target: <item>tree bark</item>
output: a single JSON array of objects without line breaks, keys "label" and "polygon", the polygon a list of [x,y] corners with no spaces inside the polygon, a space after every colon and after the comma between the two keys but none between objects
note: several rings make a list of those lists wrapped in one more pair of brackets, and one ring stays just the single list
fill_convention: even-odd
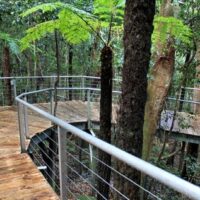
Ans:
[{"label": "tree bark", "polygon": [[[199,89],[200,89],[200,82],[199,84],[200,78],[200,40],[198,40],[196,45],[197,47],[196,58],[197,62],[196,71],[197,84],[194,86]],[[194,101],[200,102],[200,90],[196,90],[195,92],[194,90]],[[200,104],[195,104],[194,107],[194,114],[200,114]]]},{"label": "tree bark", "polygon": [[[144,1],[136,0],[134,1],[128,0],[126,2],[125,14],[124,37],[124,63],[122,73],[122,95],[120,105],[118,124],[116,135],[116,142],[117,146],[138,157],[142,157],[143,130],[144,114],[144,110],[147,97],[147,75],[151,52],[150,54],[151,44],[151,36],[153,29],[153,21],[155,10],[155,0],[149,0]],[[115,178],[115,184],[116,188],[132,200],[139,199],[139,188],[130,184],[130,182],[126,182],[124,178],[116,175]],[[140,183],[140,172],[125,165],[119,161],[116,161],[116,169],[138,183]],[[120,197],[116,195],[115,199],[120,199]]]},{"label": "tree bark", "polygon": [[[69,65],[68,74],[71,76],[73,73],[73,47],[71,44],[69,47],[69,58],[68,56],[69,61]],[[69,78],[68,81],[69,88],[72,88],[72,78]],[[72,100],[72,92],[73,91],[69,90],[69,100]]]},{"label": "tree bark", "polygon": [[[143,156],[142,156],[144,160],[148,160],[151,150],[153,140],[161,114],[171,83],[172,78],[174,69],[175,51],[173,43],[173,39],[169,37],[168,41],[164,44],[159,44],[161,43],[156,44],[157,54],[155,57],[156,61],[155,64],[150,73],[151,78],[148,82],[148,99],[145,108],[145,114],[143,132]],[[172,15],[171,11],[171,7],[170,0],[165,0],[161,7],[160,16],[170,16]],[[164,26],[161,22],[160,27]]]},{"label": "tree bark", "polygon": [[[2,66],[3,70],[3,76],[6,77],[10,77],[11,72],[10,59],[10,52],[9,47],[5,46],[4,45],[3,52],[3,62]],[[4,80],[5,86],[5,90],[4,94],[5,93],[7,105],[11,106],[13,102],[12,97],[11,81],[10,79],[6,79]]]},{"label": "tree bark", "polygon": [[[112,105],[112,63],[113,53],[111,47],[105,45],[101,52],[101,89],[100,110],[100,132],[98,137],[103,140],[109,143],[111,143],[111,127]],[[99,162],[97,166],[98,173],[106,182],[110,183],[110,178],[111,172],[110,168]],[[109,185],[103,182],[102,180],[98,179],[97,182],[97,187],[99,192],[107,199],[109,199]],[[111,164],[111,156],[100,150],[98,152],[98,157],[101,161],[110,166]],[[102,196],[98,194],[97,197],[98,200],[103,200]]]},{"label": "tree bark", "polygon": [[56,116],[57,106],[57,87],[59,86],[60,76],[60,55],[59,46],[59,42],[58,33],[56,29],[55,32],[55,51],[56,65],[56,69],[57,73],[56,80],[54,86],[54,99],[55,103],[54,110],[54,116]]}]

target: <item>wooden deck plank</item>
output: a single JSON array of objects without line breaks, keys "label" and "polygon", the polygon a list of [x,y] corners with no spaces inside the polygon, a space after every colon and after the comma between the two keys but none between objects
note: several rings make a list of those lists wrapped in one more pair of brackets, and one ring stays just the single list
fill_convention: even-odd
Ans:
[{"label": "wooden deck plank", "polygon": [[[20,154],[19,137],[17,119],[17,114],[15,109],[7,107],[6,109],[1,109],[0,112],[0,200],[57,200],[59,199],[50,186],[39,171],[30,158],[27,154]],[[49,127],[49,123],[39,118],[37,121],[35,116],[29,116],[29,122],[31,125],[30,130],[31,134],[33,134]]]}]

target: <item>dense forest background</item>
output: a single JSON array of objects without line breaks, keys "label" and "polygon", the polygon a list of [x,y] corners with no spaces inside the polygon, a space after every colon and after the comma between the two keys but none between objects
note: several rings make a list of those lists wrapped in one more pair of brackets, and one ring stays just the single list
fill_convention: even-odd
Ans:
[{"label": "dense forest background", "polygon": [[[29,47],[29,48],[22,52],[20,52],[20,39],[24,37],[27,29],[35,25],[45,21],[55,19],[57,14],[55,10],[54,13],[48,12],[42,13],[39,11],[27,17],[23,17],[20,15],[28,9],[39,4],[47,2],[56,2],[54,1],[5,1],[1,0],[0,8],[1,12],[1,21],[0,25],[1,29],[1,41],[1,59],[3,62],[3,50],[5,46],[9,47],[10,55],[10,69],[11,76],[30,75],[49,75],[56,74],[56,58],[55,54],[56,47],[55,34],[51,33],[46,35],[40,40],[33,41]],[[175,27],[175,30],[172,30],[178,39],[175,43],[176,49],[176,57],[174,78],[173,80],[176,87],[182,79],[184,85],[188,86],[192,86],[197,82],[196,69],[198,57],[199,41],[199,2],[197,1],[173,1],[171,9],[173,10],[175,18],[180,20],[191,29],[192,35],[189,39],[189,41],[181,40],[185,33],[183,29]],[[91,35],[82,42],[72,40],[77,37],[75,34],[70,42],[66,40],[58,33],[59,47],[60,51],[59,54],[61,66],[61,74],[66,75],[72,73],[72,74],[99,75],[100,69],[100,50],[103,44],[101,40],[98,36],[98,32],[106,38],[108,31],[106,25],[102,24],[95,32],[91,32]],[[122,20],[123,14],[122,10],[117,24],[112,32],[112,47],[115,54],[113,68],[114,66],[114,77],[120,76],[123,60],[123,47],[122,43],[123,31],[123,27]],[[94,7],[93,1],[83,1],[61,1],[65,3],[70,3],[83,10],[91,13]],[[163,41],[167,38],[163,33],[168,30],[164,27],[158,31],[161,33],[155,32],[152,38],[155,42],[152,51],[154,51],[156,47],[156,40],[162,39]],[[73,68],[71,72],[69,61],[72,53],[73,57]],[[161,1],[157,1],[157,17],[160,10]],[[107,16],[100,13],[101,21],[103,20],[108,21]],[[155,59],[153,59],[154,54],[153,53],[151,65],[153,66]],[[161,18],[156,18],[154,23],[158,23]],[[77,30],[72,30],[73,35]],[[1,73],[3,76],[3,71],[1,67]],[[175,22],[169,21],[172,25]]]}]

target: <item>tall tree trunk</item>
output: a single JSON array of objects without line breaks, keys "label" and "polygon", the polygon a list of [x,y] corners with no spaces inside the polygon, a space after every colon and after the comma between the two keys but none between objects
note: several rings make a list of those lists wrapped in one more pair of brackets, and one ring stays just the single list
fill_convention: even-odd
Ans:
[{"label": "tall tree trunk", "polygon": [[59,42],[58,33],[56,29],[55,31],[55,48],[56,46],[55,50],[56,64],[57,75],[56,80],[54,86],[54,99],[55,103],[54,110],[54,116],[56,116],[57,104],[57,87],[59,86],[60,72],[60,57],[59,46]]},{"label": "tall tree trunk", "polygon": [[[10,77],[11,72],[10,59],[10,52],[9,47],[5,46],[4,45],[3,52],[3,62],[2,66],[3,70],[3,76],[6,77]],[[7,105],[11,106],[13,102],[12,98],[11,81],[10,79],[6,79],[4,80],[5,86],[5,93]]]},{"label": "tall tree trunk", "polygon": [[[148,99],[145,108],[145,114],[143,132],[143,159],[148,160],[150,153],[154,135],[156,131],[158,123],[160,119],[161,113],[170,87],[174,69],[175,51],[172,37],[171,39],[170,37],[166,44],[162,44],[158,43],[157,46],[157,55],[155,56],[156,60],[155,64],[150,73],[152,78],[148,82]],[[160,15],[165,16],[172,16],[171,4],[171,0],[164,0],[161,8]],[[160,27],[164,26],[161,22]]]},{"label": "tall tree trunk", "polygon": [[[117,146],[138,157],[142,157],[143,130],[144,114],[144,110],[147,97],[147,74],[150,60],[151,36],[153,29],[153,21],[155,10],[155,0],[145,0],[147,1],[134,0],[136,1],[128,0],[126,2],[125,15],[124,38],[124,45],[125,51],[124,64],[122,72],[122,95],[120,105],[118,124],[116,135],[116,140]],[[131,183],[125,181],[122,177],[116,175],[115,180],[115,186],[125,195],[132,200],[139,200],[139,188],[130,184]],[[138,183],[140,183],[140,172],[127,166],[119,161],[116,161],[116,169]],[[120,199],[119,196],[114,199]]]},{"label": "tall tree trunk", "polygon": [[[54,33],[55,43],[55,51],[56,65],[57,75],[56,80],[54,86],[54,103],[55,101],[54,110],[54,116],[56,116],[58,100],[57,95],[57,87],[59,86],[60,74],[60,58],[59,43],[59,39],[58,32],[56,29]],[[58,150],[58,148],[55,144],[56,141],[57,143],[58,137],[58,136],[55,130],[51,133],[50,137],[51,139],[49,141],[49,148],[55,153],[51,153],[50,156],[54,162],[51,163],[51,168],[55,173],[56,171],[56,167],[55,163],[57,162],[55,154],[57,154]],[[53,173],[51,173],[52,180],[55,180],[56,178],[55,174]],[[55,189],[54,183],[52,182],[54,189]]]},{"label": "tall tree trunk", "polygon": [[[197,40],[196,47],[197,45],[196,58],[197,62],[196,71],[196,76],[197,80],[198,80],[196,85],[194,86],[199,89],[199,90],[194,91],[194,101],[200,102],[200,83],[199,84],[200,76],[200,39],[198,42]],[[200,104],[195,104],[194,107],[194,113],[196,114],[200,114]]]},{"label": "tall tree trunk", "polygon": [[[73,75],[73,47],[71,44],[69,47],[69,54],[68,58],[69,60],[69,64],[68,62],[69,66],[68,73],[70,76]],[[68,80],[68,84],[69,88],[72,88],[73,84],[72,86],[72,78],[69,78]],[[69,100],[72,100],[72,92],[73,91],[69,90]]]},{"label": "tall tree trunk", "polygon": [[[100,110],[100,132],[98,137],[103,140],[109,143],[111,143],[111,127],[112,105],[112,63],[113,53],[111,47],[105,45],[101,52],[101,89]],[[110,183],[110,178],[111,172],[110,168],[99,162],[97,167],[98,173],[106,182]],[[107,199],[109,199],[109,185],[103,182],[102,180],[98,179],[97,183],[98,191]],[[111,156],[100,150],[99,150],[98,154],[98,158],[103,162],[109,166],[111,165]],[[104,198],[98,194],[97,197],[98,200],[103,200]]]},{"label": "tall tree trunk", "polygon": [[153,79],[149,80],[148,85],[148,99],[145,108],[144,128],[143,129],[144,133],[143,146],[143,159],[148,160],[149,155],[151,150],[151,146],[153,141],[153,137],[156,131],[158,123],[159,122],[161,113],[163,109],[164,103],[166,100],[167,95],[169,90],[172,78],[174,69],[174,58],[175,52],[173,47],[172,45],[166,57],[161,57],[156,63],[151,72]]}]

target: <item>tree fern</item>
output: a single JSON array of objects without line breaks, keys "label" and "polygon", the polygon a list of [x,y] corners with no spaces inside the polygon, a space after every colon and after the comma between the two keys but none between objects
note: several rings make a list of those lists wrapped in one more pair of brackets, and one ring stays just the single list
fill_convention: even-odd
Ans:
[{"label": "tree fern", "polygon": [[[95,31],[99,26],[103,28],[109,27],[110,22],[113,27],[122,26],[123,12],[124,0],[112,0],[108,1],[102,0],[95,0],[94,5],[94,15],[83,10],[81,10],[70,4],[58,2],[54,3],[47,3],[36,6],[28,10],[21,14],[22,17],[25,17],[34,13],[38,11],[42,11],[43,13],[47,12],[51,12],[58,9],[58,13],[55,20],[52,20],[41,23],[27,30],[25,37],[21,39],[21,50],[23,50],[30,46],[33,41],[38,40],[45,36],[46,34],[51,33],[56,29],[60,31],[62,35],[69,43],[74,44],[78,44],[89,39],[90,33]],[[113,21],[111,22],[111,14],[113,17]]]},{"label": "tree fern", "polygon": [[[71,12],[71,10],[67,9],[63,9],[58,15],[60,23],[59,24],[59,29],[65,39],[69,42],[73,44],[77,44],[82,42],[88,39],[90,35],[91,30],[91,26],[95,29],[95,23],[94,19],[87,18],[86,16],[83,16],[84,18],[87,22],[83,21],[79,15],[77,17],[77,13]],[[89,26],[88,27],[88,24],[91,25]]]},{"label": "tree fern", "polygon": [[101,24],[105,27],[109,26],[109,25],[111,21],[111,16],[115,17],[112,19],[113,26],[122,25],[123,18],[124,14],[124,9],[125,1],[123,0],[113,0],[109,1],[105,0],[98,0],[94,1],[94,14],[98,16],[101,21],[104,22]]},{"label": "tree fern", "polygon": [[22,38],[20,42],[20,47],[22,51],[30,46],[30,45],[33,41],[38,40],[43,37],[48,33],[53,33],[55,29],[59,28],[59,25],[60,21],[58,20],[52,20],[38,24],[37,25],[33,27],[28,29],[26,32],[26,33],[25,37]]},{"label": "tree fern", "polygon": [[28,29],[24,38],[21,39],[21,50],[23,50],[30,46],[33,41],[38,40],[45,36],[46,34],[51,33],[55,30],[59,30],[63,36],[69,43],[73,44],[77,44],[88,39],[89,39],[90,33],[92,31],[91,26],[95,31],[96,21],[96,20],[94,16],[69,4],[58,2],[54,3],[48,3],[39,5],[28,10],[21,14],[21,16],[25,17],[36,12],[41,10],[43,13],[53,11],[57,9],[59,9],[59,11],[56,17],[56,19],[37,24],[37,25],[33,27]]},{"label": "tree fern", "polygon": [[18,55],[20,52],[18,43],[19,43],[17,39],[13,38],[8,34],[3,32],[0,32],[0,40],[4,41],[9,47],[9,48],[13,54]]},{"label": "tree fern", "polygon": [[43,13],[47,12],[51,12],[59,8],[62,8],[64,4],[60,2],[55,2],[57,3],[47,3],[38,5],[30,9],[29,9],[21,14],[22,17],[25,17],[34,13],[41,10]]}]

